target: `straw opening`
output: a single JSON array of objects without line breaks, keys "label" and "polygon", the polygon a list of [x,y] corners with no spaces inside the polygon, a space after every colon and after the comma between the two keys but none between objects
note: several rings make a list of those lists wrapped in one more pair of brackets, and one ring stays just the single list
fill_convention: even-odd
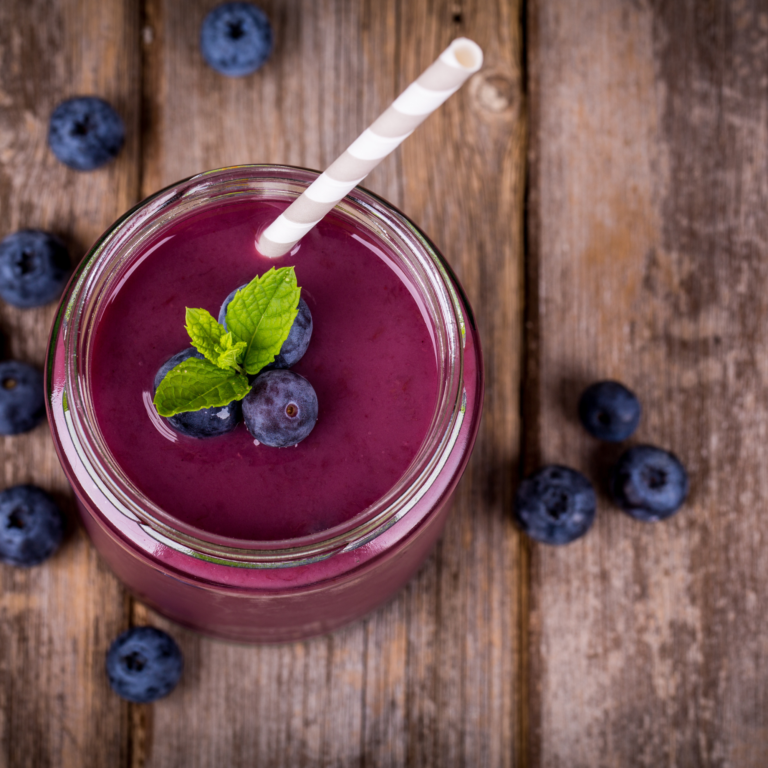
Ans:
[{"label": "straw opening", "polygon": [[470,40],[465,38],[460,38],[454,42],[450,49],[457,64],[463,68],[471,72],[479,70],[482,64],[483,58],[482,50],[477,44]]}]

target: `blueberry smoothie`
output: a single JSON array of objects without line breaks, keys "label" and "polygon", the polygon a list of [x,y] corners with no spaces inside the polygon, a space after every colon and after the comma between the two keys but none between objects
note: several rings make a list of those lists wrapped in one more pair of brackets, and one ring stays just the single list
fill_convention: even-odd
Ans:
[{"label": "blueberry smoothie", "polygon": [[184,327],[184,307],[207,308],[215,317],[229,292],[275,265],[256,253],[256,236],[286,205],[268,201],[223,203],[162,230],[137,252],[100,318],[93,349],[92,388],[96,416],[109,449],[129,479],[149,498],[191,528],[234,539],[268,541],[290,539],[329,529],[352,518],[386,493],[405,472],[424,439],[434,411],[437,386],[436,352],[418,304],[393,268],[394,258],[365,234],[351,231],[341,218],[331,214],[306,236],[295,254],[279,260],[292,264],[313,318],[313,335],[306,353],[293,368],[314,386],[319,404],[318,423],[307,438],[289,449],[260,445],[242,424],[225,435],[201,440],[178,434],[160,421],[151,402],[154,375],[164,362],[190,343]]},{"label": "blueberry smoothie", "polygon": [[[370,194],[356,188],[287,255],[272,261],[258,255],[254,245],[261,230],[317,177],[314,172],[280,166],[242,166],[214,171],[181,182],[146,200],[113,225],[83,260],[63,297],[52,332],[46,372],[47,408],[56,450],[77,497],[82,523],[100,554],[131,591],[150,606],[179,623],[215,637],[244,642],[284,642],[331,631],[366,614],[401,588],[423,563],[445,525],[453,493],[470,457],[482,411],[483,375],[479,341],[469,305],[449,268],[423,234],[397,210]],[[157,370],[191,344],[185,326],[185,308],[205,309],[215,319],[231,292],[272,268],[292,267],[314,325],[308,348],[289,371],[310,381],[317,397],[317,418],[309,434],[297,444],[270,448],[241,423],[227,433],[201,440],[179,433],[160,417],[152,399]],[[261,374],[250,385],[246,378],[243,405],[256,393]]]}]

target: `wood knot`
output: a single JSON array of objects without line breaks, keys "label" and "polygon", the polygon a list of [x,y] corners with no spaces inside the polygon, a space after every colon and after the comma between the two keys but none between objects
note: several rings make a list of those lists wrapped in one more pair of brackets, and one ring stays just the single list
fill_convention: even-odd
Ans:
[{"label": "wood knot", "polygon": [[516,84],[513,78],[503,73],[490,71],[492,72],[480,72],[473,80],[471,85],[474,101],[480,109],[496,114],[501,114],[511,109],[517,103],[517,95]]}]

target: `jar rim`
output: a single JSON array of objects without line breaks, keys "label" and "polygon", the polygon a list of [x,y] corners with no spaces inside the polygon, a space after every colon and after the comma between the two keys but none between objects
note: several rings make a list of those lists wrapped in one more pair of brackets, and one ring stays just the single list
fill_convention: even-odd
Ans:
[{"label": "jar rim", "polygon": [[434,245],[408,217],[382,198],[357,186],[334,211],[353,221],[369,226],[369,231],[384,240],[426,302],[439,337],[438,390],[432,421],[420,448],[404,475],[380,499],[345,522],[311,535],[275,541],[243,540],[214,535],[183,522],[147,498],[123,473],[104,440],[93,409],[88,371],[96,310],[127,260],[138,252],[142,244],[169,223],[204,206],[219,204],[223,196],[262,194],[263,199],[289,199],[295,197],[319,175],[316,171],[281,165],[245,165],[212,170],[176,182],[136,205],[107,230],[83,259],[60,306],[53,327],[49,356],[48,398],[51,403],[51,368],[58,335],[63,337],[65,353],[64,405],[66,428],[89,477],[119,511],[140,524],[153,538],[178,551],[213,562],[250,567],[283,567],[319,561],[337,553],[350,551],[372,541],[404,516],[429,490],[456,445],[466,409],[464,382],[464,347],[468,307],[456,289],[452,272]]}]

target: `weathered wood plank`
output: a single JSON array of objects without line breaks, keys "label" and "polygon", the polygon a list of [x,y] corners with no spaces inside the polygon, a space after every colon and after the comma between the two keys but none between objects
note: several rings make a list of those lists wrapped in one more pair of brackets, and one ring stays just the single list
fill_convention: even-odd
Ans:
[{"label": "weathered wood plank", "polygon": [[488,410],[478,449],[460,491],[444,542],[415,579],[394,601],[362,622],[326,638],[274,648],[238,647],[204,640],[165,623],[138,605],[134,619],[168,625],[186,652],[188,675],[174,695],[143,711],[135,732],[135,765],[159,766],[258,765],[271,766],[324,765],[512,765],[516,748],[517,538],[507,515],[516,460],[522,293],[521,269],[524,138],[522,114],[518,9],[515,3],[438,4],[326,2],[263,3],[276,30],[276,54],[262,71],[244,80],[229,81],[206,68],[197,50],[198,27],[211,2],[177,3],[155,0],[148,3],[146,41],[143,193],[200,170],[240,162],[267,161],[321,167],[330,162],[453,37],[466,32],[486,48],[488,69],[417,132],[400,152],[375,171],[365,184],[403,208],[433,236],[457,271],[477,311],[489,364]]},{"label": "weathered wood plank", "polygon": [[486,387],[484,420],[479,439],[438,552],[412,588],[409,663],[419,673],[409,675],[408,725],[414,747],[410,755],[413,765],[506,766],[516,764],[518,700],[518,591],[522,585],[517,535],[507,515],[518,462],[522,307],[522,209],[524,189],[525,131],[522,95],[520,4],[512,2],[445,2],[436,12],[426,4],[404,3],[400,34],[400,88],[420,73],[420,48],[442,49],[452,38],[463,34],[479,42],[485,53],[484,70],[402,147],[403,207],[433,238],[457,273],[475,310],[485,354]]},{"label": "weathered wood plank", "polygon": [[[138,197],[138,145],[139,63],[137,3],[31,1],[0,4],[0,238],[20,228],[45,228],[58,234],[69,244],[73,258],[78,260],[98,235]],[[72,529],[60,552],[50,562],[29,571],[3,566],[0,570],[0,766],[118,766],[127,760],[129,744],[128,706],[110,692],[103,669],[104,654],[112,638],[127,625],[128,612],[123,590],[106,570],[76,524],[72,495],[57,460],[46,424],[23,436],[0,438],[3,488],[22,482],[33,482],[53,492],[69,515]],[[100,171],[82,174],[63,167],[46,148],[48,117],[59,100],[79,94],[96,94],[112,102],[126,122],[128,141],[117,161]],[[1,305],[0,318],[8,356],[42,366],[54,307],[20,310]]]},{"label": "weathered wood plank", "polygon": [[691,501],[672,521],[646,526],[612,509],[602,493],[595,530],[566,549],[532,547],[532,766],[759,766],[768,754],[768,724],[764,595],[768,581],[768,562],[762,554],[762,512],[768,493],[764,473],[766,423],[766,267],[768,168],[768,12],[760,2],[619,2],[615,0],[539,0],[529,5],[529,59],[532,145],[530,214],[532,338],[530,402],[541,407],[530,419],[529,462],[558,461],[583,469],[604,487],[605,469],[617,452],[600,446],[580,430],[574,415],[580,388],[596,378],[615,377],[635,388],[646,407],[637,439],[673,449],[689,467],[692,483]]}]

